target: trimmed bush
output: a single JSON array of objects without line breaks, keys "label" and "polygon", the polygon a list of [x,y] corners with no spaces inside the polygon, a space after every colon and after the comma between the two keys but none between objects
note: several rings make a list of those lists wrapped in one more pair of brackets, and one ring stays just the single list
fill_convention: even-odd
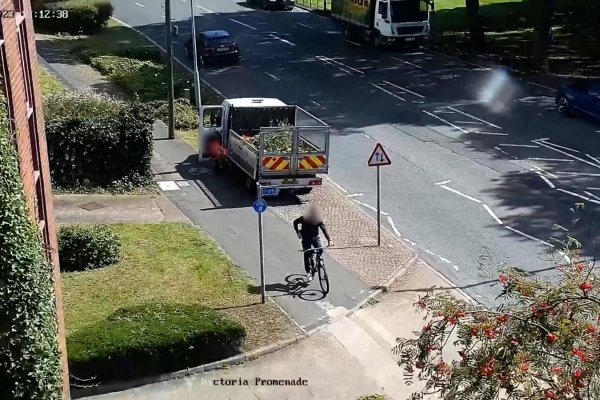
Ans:
[{"label": "trimmed bush", "polygon": [[67,1],[45,2],[41,5],[41,14],[56,12],[59,10],[64,10],[65,18],[58,18],[53,15],[43,18],[38,17],[34,18],[34,26],[39,30],[48,33],[67,33],[73,35],[79,35],[83,34],[87,35],[97,33],[106,26],[108,19],[113,15],[113,6],[109,1],[101,0],[71,0]]},{"label": "trimmed bush", "polygon": [[121,255],[121,245],[119,237],[114,233],[108,225],[74,225],[60,228],[59,233],[59,254],[61,270],[65,272],[80,271],[99,268],[117,263],[120,259]]},{"label": "trimmed bush", "polygon": [[18,157],[9,127],[4,97],[0,93],[0,399],[25,400],[35,399],[46,400],[61,400],[61,369],[58,345],[53,273],[51,265],[46,261],[36,225],[31,221],[23,191],[23,183],[19,172]]},{"label": "trimmed bush", "polygon": [[44,102],[49,159],[53,183],[62,189],[103,188],[133,188],[150,184],[152,180],[151,166],[152,148],[152,125],[154,121],[151,109],[143,103],[119,101],[106,96],[90,93],[74,93],[68,92],[47,95]]},{"label": "trimmed bush", "polygon": [[[175,106],[174,110],[175,120],[175,129],[182,130],[190,130],[198,128],[198,109],[192,105],[186,98],[180,98],[175,100],[174,104]],[[161,101],[156,101],[150,102],[147,104],[155,110],[155,117],[165,122],[168,121],[168,102],[163,100]]]},{"label": "trimmed bush", "polygon": [[164,304],[159,303],[142,305],[118,310],[102,322],[67,336],[67,342],[70,370],[73,375],[86,379],[95,375],[100,381],[115,380],[123,380],[175,371],[219,360],[239,353],[246,334],[243,326],[207,307],[200,305]]},{"label": "trimmed bush", "polygon": [[[138,95],[141,101],[164,100],[167,96],[167,78],[168,76],[166,66],[153,61],[136,59],[113,55],[103,55],[90,58],[90,65],[104,75],[105,75],[114,83],[122,88],[131,95]],[[176,95],[181,95],[186,87],[193,87],[191,83],[179,74],[175,74],[174,79],[175,91]]]}]

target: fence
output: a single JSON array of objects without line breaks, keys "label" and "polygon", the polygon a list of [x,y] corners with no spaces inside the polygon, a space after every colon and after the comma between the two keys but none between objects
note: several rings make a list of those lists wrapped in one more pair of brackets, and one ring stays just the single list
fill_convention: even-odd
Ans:
[{"label": "fence", "polygon": [[318,10],[326,11],[330,11],[331,9],[331,0],[297,0],[295,1],[296,5],[302,6]]}]

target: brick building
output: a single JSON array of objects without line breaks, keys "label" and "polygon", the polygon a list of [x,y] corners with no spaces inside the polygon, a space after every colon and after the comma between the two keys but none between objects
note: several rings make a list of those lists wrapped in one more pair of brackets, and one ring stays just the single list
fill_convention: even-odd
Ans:
[{"label": "brick building", "polygon": [[0,65],[1,83],[7,102],[8,110],[1,110],[0,112],[7,112],[11,121],[11,127],[19,157],[20,171],[29,208],[32,216],[38,223],[41,238],[47,250],[47,255],[53,264],[58,305],[58,322],[61,341],[60,347],[63,358],[62,362],[63,366],[64,398],[69,399],[68,372],[66,360],[66,349],[64,335],[64,321],[61,302],[60,272],[58,263],[57,240],[53,212],[52,198],[46,141],[45,137],[41,90],[37,78],[37,56],[30,0],[0,0],[1,17],[0,22]]}]

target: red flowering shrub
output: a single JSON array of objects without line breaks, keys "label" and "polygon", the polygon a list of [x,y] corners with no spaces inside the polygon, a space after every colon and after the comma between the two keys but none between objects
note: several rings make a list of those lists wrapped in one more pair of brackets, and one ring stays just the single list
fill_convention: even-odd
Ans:
[{"label": "red flowering shrub", "polygon": [[600,334],[597,329],[600,322],[600,292],[594,265],[579,258],[579,251],[569,252],[570,263],[558,266],[558,278],[551,280],[534,279],[515,269],[504,268],[498,279],[503,288],[502,305],[492,309],[466,302],[450,295],[429,293],[417,301],[417,309],[426,313],[427,325],[411,339],[400,339],[394,351],[401,356],[399,364],[405,369],[406,380],[418,379],[425,382],[425,389],[412,395],[412,399],[421,399],[425,393],[437,393],[442,399],[463,400],[489,400],[493,399],[536,400],[555,399],[600,400]]}]

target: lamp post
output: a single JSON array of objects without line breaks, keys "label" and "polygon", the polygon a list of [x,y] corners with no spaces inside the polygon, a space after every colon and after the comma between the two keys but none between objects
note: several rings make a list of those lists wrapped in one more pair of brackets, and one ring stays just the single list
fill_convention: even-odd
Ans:
[{"label": "lamp post", "polygon": [[190,0],[191,25],[192,39],[193,64],[194,66],[194,76],[195,92],[196,104],[198,108],[198,138],[199,154],[201,158],[203,149],[203,144],[201,134],[201,130],[203,122],[203,117],[201,114],[201,95],[199,74],[198,65],[198,59],[196,39],[195,20],[195,0]]},{"label": "lamp post", "polygon": [[165,20],[167,40],[167,51],[168,95],[168,135],[169,139],[174,139],[175,135],[174,122],[174,89],[173,66],[173,49],[172,42],[171,11],[171,7],[170,0],[165,0]]}]

